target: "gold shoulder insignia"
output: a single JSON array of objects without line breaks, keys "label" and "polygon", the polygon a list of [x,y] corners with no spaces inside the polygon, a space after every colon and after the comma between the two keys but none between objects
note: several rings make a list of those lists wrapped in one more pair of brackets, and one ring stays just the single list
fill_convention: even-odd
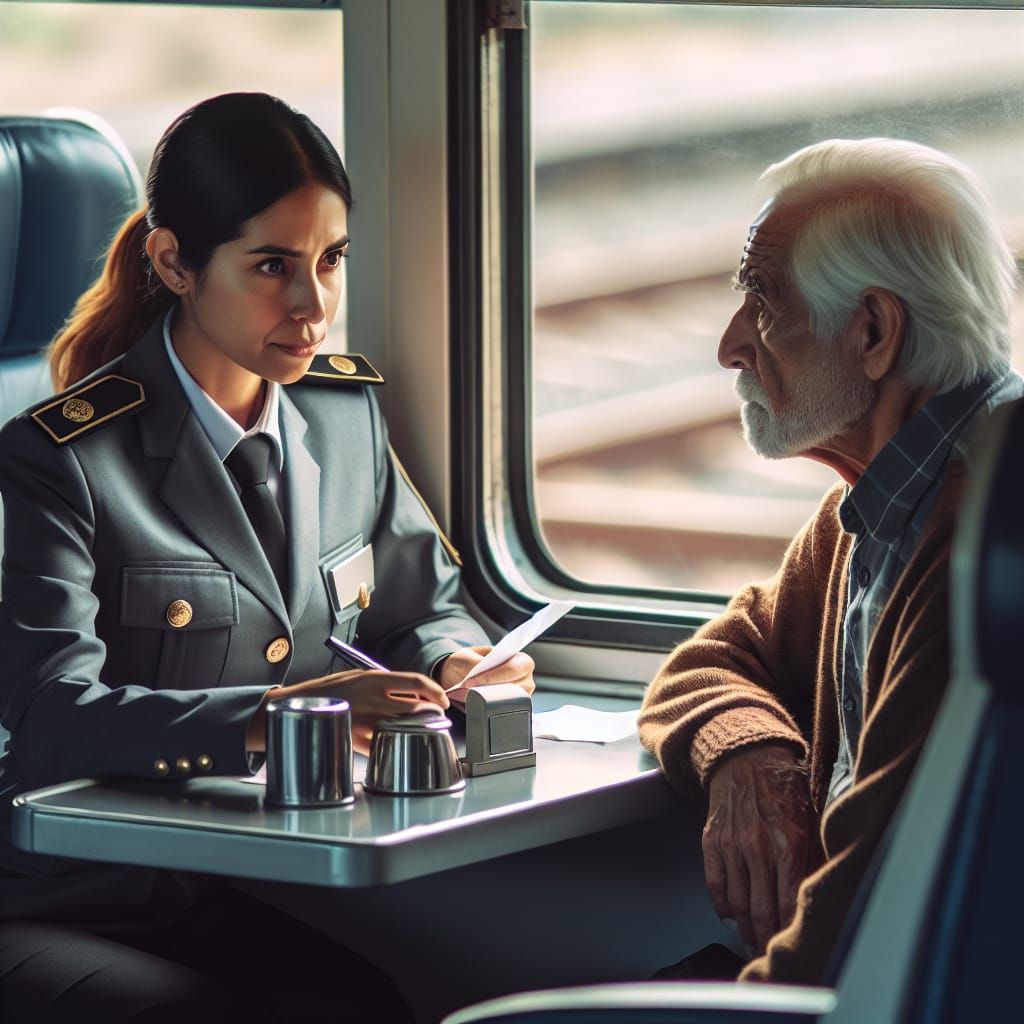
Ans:
[{"label": "gold shoulder insignia", "polygon": [[34,410],[30,416],[56,444],[64,444],[134,408],[144,404],[146,400],[143,387],[140,383],[112,373],[75,390],[69,391]]},{"label": "gold shoulder insignia", "polygon": [[338,383],[384,384],[383,377],[370,363],[364,355],[352,353],[339,354],[317,355],[313,360],[307,373],[300,379],[299,383],[324,385]]}]

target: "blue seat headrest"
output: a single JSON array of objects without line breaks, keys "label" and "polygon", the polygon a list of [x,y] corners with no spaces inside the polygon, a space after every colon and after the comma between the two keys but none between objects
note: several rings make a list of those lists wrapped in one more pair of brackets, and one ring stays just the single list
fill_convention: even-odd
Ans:
[{"label": "blue seat headrest", "polygon": [[0,117],[0,358],[38,351],[45,347],[66,319],[78,297],[94,282],[102,267],[102,258],[119,226],[132,211],[141,205],[141,190],[138,172],[120,141],[102,127],[65,117]]}]

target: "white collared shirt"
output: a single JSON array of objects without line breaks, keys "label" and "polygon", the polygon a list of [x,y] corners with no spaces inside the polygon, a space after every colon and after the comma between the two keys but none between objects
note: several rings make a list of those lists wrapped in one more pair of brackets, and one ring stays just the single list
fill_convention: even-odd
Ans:
[{"label": "white collared shirt", "polygon": [[284,446],[280,431],[279,402],[280,385],[274,381],[267,381],[264,404],[257,420],[247,432],[219,406],[202,388],[189,373],[174,350],[170,333],[172,310],[166,314],[163,325],[163,338],[168,357],[193,411],[222,463],[238,443],[245,438],[263,432],[271,440],[275,456],[270,462],[267,486],[281,506],[281,481],[284,465]]}]

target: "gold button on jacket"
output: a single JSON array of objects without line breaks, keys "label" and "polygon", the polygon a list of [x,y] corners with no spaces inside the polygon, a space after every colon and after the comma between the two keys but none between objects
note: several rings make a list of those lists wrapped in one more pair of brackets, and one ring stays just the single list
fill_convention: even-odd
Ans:
[{"label": "gold button on jacket", "polygon": [[182,775],[187,775],[191,773],[192,766],[190,760],[186,757],[178,757],[175,764],[177,774]]},{"label": "gold button on jacket", "polygon": [[166,618],[169,624],[175,628],[181,628],[185,626],[192,620],[193,614],[193,610],[191,605],[187,600],[179,599],[172,602],[168,607],[166,613]]},{"label": "gold button on jacket", "polygon": [[267,647],[265,653],[266,660],[271,663],[275,664],[285,659],[291,650],[289,641],[284,637],[278,637],[272,641]]},{"label": "gold button on jacket", "polygon": [[170,765],[165,759],[157,759],[153,765],[153,769],[156,775],[162,777],[167,776],[170,772]]}]

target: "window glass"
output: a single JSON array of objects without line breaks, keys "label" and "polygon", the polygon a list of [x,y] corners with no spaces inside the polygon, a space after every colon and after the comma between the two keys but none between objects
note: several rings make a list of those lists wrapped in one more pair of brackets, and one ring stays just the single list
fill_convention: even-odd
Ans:
[{"label": "window glass", "polygon": [[[342,135],[342,24],[340,11],[206,8],[115,3],[5,3],[0,4],[0,114],[37,114],[53,108],[81,108],[105,120],[124,141],[144,176],[157,138],[178,113],[205,97],[229,91],[263,91],[278,95],[311,117],[341,151]],[[340,310],[330,343],[335,348],[343,347],[345,314]]]},{"label": "window glass", "polygon": [[[750,453],[742,440],[732,374],[716,364],[717,341],[739,301],[728,285],[757,205],[755,180],[766,166],[804,145],[830,137],[896,136],[933,144],[970,164],[990,189],[1016,252],[1024,235],[1024,11],[818,9],[536,2],[531,5],[531,123],[535,178],[532,245],[535,501],[542,535],[555,561],[581,580],[612,585],[673,587],[725,593],[775,570],[785,546],[836,478],[830,470],[801,459],[768,462]],[[1024,317],[1017,318],[1016,363],[1024,365]]]}]

